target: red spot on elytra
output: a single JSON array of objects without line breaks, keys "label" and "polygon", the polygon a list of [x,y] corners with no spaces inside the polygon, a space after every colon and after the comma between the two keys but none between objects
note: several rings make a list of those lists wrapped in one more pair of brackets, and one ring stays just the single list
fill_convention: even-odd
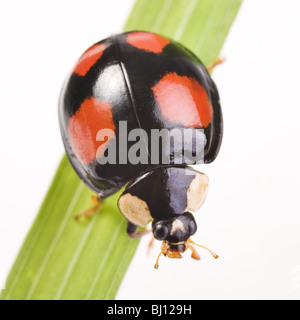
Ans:
[{"label": "red spot on elytra", "polygon": [[175,73],[167,73],[152,89],[156,100],[161,110],[163,117],[173,122],[180,123],[187,127],[207,127],[211,122],[213,114],[213,109],[206,92],[203,86],[194,78],[185,76],[180,76]]},{"label": "red spot on elytra", "polygon": [[75,73],[81,76],[85,76],[92,66],[96,63],[98,59],[100,59],[105,49],[105,45],[103,43],[99,44],[96,44],[92,46],[86,51],[83,54],[78,61],[73,71]]},{"label": "red spot on elytra", "polygon": [[113,133],[115,130],[112,113],[112,106],[110,103],[97,100],[93,97],[86,99],[81,105],[78,111],[69,120],[68,132],[73,152],[81,163],[88,164],[92,163],[95,158],[96,160],[96,152],[98,157],[102,156],[97,153],[98,148],[105,143],[108,144],[109,140],[114,137],[114,134],[108,137],[108,141],[96,141],[96,137],[99,130],[104,129],[110,129]]},{"label": "red spot on elytra", "polygon": [[150,51],[155,53],[159,53],[163,51],[164,47],[170,43],[171,42],[167,39],[157,34],[152,33],[148,32],[132,32],[127,35],[127,42],[136,48],[145,50]]}]

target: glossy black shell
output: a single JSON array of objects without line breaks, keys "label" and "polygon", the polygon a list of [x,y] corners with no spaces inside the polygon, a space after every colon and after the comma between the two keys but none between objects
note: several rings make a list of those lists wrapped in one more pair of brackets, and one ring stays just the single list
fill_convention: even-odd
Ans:
[{"label": "glossy black shell", "polygon": [[[99,42],[105,45],[105,49],[100,59],[97,60],[83,77],[73,72],[66,80],[61,93],[59,108],[60,127],[65,148],[70,162],[81,179],[94,191],[105,197],[115,192],[128,182],[145,172],[156,169],[164,164],[108,164],[100,165],[95,158],[92,163],[82,163],[75,154],[70,139],[68,129],[70,118],[76,114],[84,100],[90,97],[109,102],[113,106],[112,111],[113,120],[116,125],[117,149],[119,144],[117,124],[121,121],[127,121],[128,131],[137,128],[142,128],[150,135],[150,129],[162,129],[183,128],[182,124],[170,121],[162,116],[161,111],[151,89],[167,72],[194,78],[202,85],[213,108],[213,116],[209,125],[203,129],[207,140],[204,151],[204,163],[211,163],[217,155],[221,144],[223,123],[217,88],[203,65],[195,55],[179,43],[168,39],[169,43],[163,47],[162,51],[158,53],[136,47],[127,42],[128,32],[111,37]],[[128,149],[136,142],[128,142]],[[181,113],[185,112],[184,105]]]}]

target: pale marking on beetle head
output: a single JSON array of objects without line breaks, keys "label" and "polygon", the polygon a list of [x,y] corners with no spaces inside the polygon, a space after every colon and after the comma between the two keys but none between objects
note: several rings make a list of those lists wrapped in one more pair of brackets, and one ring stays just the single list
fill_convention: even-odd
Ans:
[{"label": "pale marking on beetle head", "polygon": [[118,203],[119,208],[122,213],[127,219],[128,220],[135,225],[141,227],[146,227],[149,222],[153,219],[150,213],[149,207],[145,201],[141,199],[136,196],[131,195],[130,193],[126,193],[126,194],[120,196]]},{"label": "pale marking on beetle head", "polygon": [[187,191],[187,206],[186,211],[190,211],[195,212],[202,206],[206,198],[208,190],[209,182],[209,178],[203,173],[198,173],[192,181]]},{"label": "pale marking on beetle head", "polygon": [[172,224],[172,226],[171,230],[170,235],[173,235],[176,231],[181,230],[184,234],[186,231],[183,224],[179,219],[175,219]]}]

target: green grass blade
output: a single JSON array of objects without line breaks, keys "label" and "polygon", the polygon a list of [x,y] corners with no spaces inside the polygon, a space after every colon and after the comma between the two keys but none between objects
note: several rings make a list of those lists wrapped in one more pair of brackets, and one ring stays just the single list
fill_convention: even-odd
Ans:
[{"label": "green grass blade", "polygon": [[128,31],[137,29],[155,32],[168,36],[182,43],[196,54],[206,66],[215,61],[219,54],[231,26],[242,2],[241,0],[155,0],[149,1],[141,0],[136,2],[132,12],[125,26],[125,30]]},{"label": "green grass blade", "polygon": [[[82,223],[74,221],[74,215],[89,206],[92,192],[86,188],[74,172],[65,156],[58,169],[55,177],[38,215],[26,239],[7,281],[7,290],[3,291],[3,298],[8,299],[107,299],[114,297],[123,275],[134,253],[138,243],[125,236],[126,223],[116,208],[116,202],[119,194],[115,195],[103,204],[100,214],[96,214],[90,221]],[[107,275],[108,269],[111,276]]]},{"label": "green grass blade", "polygon": [[[35,221],[27,236],[6,282],[6,290],[2,290],[1,299],[5,300],[42,299],[114,299],[119,286],[138,245],[138,240],[128,239],[125,232],[126,222],[119,212],[116,204],[119,194],[114,195],[105,201],[99,212],[89,221],[85,223],[75,222],[74,217],[77,213],[90,206],[90,197],[93,193],[77,178],[65,155],[62,160],[46,197]],[[135,5],[125,27],[126,31],[138,29],[157,32],[175,39],[181,42],[191,49],[205,64],[209,64],[217,58],[241,3],[241,0],[138,0]]]}]

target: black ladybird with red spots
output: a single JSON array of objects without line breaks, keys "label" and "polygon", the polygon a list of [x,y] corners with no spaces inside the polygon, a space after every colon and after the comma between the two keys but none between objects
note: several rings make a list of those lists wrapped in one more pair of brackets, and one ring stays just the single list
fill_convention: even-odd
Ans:
[{"label": "black ladybird with red spots", "polygon": [[145,232],[136,232],[138,227],[144,227],[151,221],[154,238],[163,241],[161,253],[169,257],[181,257],[181,252],[191,248],[193,258],[199,259],[190,236],[196,232],[196,224],[192,214],[200,208],[205,198],[208,186],[208,177],[190,167],[195,164],[210,163],[216,158],[221,145],[223,123],[218,91],[206,68],[194,54],[182,45],[172,40],[151,32],[134,31],[113,36],[93,45],[83,53],[65,82],[61,93],[59,109],[60,125],[64,144],[69,160],[77,173],[87,186],[97,193],[98,199],[104,199],[128,184],[118,202],[119,208],[128,221],[127,233],[134,238]]}]

